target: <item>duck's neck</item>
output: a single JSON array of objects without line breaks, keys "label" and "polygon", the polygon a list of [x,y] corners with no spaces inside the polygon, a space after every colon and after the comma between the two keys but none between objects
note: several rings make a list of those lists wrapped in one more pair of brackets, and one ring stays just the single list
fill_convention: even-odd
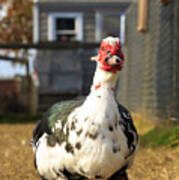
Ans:
[{"label": "duck's neck", "polygon": [[91,87],[91,93],[93,93],[99,91],[97,92],[101,91],[99,92],[106,91],[114,91],[114,90],[118,76],[119,76],[119,72],[114,73],[112,72],[107,72],[103,70],[100,69],[99,66],[98,64],[96,70],[93,81],[93,85]]}]

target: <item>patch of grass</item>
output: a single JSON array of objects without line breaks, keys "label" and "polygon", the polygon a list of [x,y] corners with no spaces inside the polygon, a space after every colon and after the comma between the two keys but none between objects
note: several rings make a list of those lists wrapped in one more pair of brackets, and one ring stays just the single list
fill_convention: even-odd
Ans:
[{"label": "patch of grass", "polygon": [[146,146],[154,147],[163,146],[167,146],[174,147],[179,145],[179,125],[174,126],[165,124],[159,127],[157,127],[149,131],[145,134],[141,136],[140,141],[141,139],[141,145]]},{"label": "patch of grass", "polygon": [[139,134],[139,135],[143,135],[147,133],[149,131],[155,128],[156,124],[156,122],[152,119],[151,118],[142,116],[140,113],[132,113],[133,120]]},{"label": "patch of grass", "polygon": [[39,114],[34,116],[26,114],[0,114],[0,123],[11,123],[9,124],[13,123],[11,124],[16,123],[23,123],[38,122],[36,121],[42,118],[42,114]]}]

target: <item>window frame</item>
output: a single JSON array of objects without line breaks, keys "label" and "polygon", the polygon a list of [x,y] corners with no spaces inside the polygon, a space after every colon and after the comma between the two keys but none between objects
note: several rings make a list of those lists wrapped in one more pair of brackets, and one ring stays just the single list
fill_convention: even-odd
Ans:
[{"label": "window frame", "polygon": [[84,27],[83,29],[83,14],[78,12],[65,12],[61,13],[59,12],[55,12],[53,13],[49,13],[48,16],[48,40],[50,41],[54,41],[58,40],[56,38],[56,19],[59,18],[74,18],[75,20],[75,24],[76,40],[79,41],[83,41],[83,33],[84,35],[83,31]]}]

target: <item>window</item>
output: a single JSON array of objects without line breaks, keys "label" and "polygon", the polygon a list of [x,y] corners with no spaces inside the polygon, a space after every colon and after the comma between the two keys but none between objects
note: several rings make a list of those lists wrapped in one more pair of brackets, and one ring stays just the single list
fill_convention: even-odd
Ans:
[{"label": "window", "polygon": [[52,13],[49,15],[48,26],[48,39],[51,41],[73,41],[77,40],[78,41],[82,41],[83,39],[83,21],[82,14],[80,13]]},{"label": "window", "polygon": [[76,33],[75,30],[75,18],[56,18],[56,39],[59,41],[66,41],[75,40]]}]

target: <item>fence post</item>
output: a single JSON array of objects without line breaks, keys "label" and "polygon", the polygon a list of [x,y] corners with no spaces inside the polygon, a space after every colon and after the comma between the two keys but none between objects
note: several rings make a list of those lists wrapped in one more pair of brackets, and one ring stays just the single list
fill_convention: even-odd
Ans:
[{"label": "fence post", "polygon": [[29,67],[29,62],[27,59],[25,66],[26,66],[26,70],[27,86],[27,97],[28,113],[31,115],[35,115],[37,112],[36,98],[38,98],[33,94],[36,93],[35,88],[33,84],[33,82],[30,74]]}]

